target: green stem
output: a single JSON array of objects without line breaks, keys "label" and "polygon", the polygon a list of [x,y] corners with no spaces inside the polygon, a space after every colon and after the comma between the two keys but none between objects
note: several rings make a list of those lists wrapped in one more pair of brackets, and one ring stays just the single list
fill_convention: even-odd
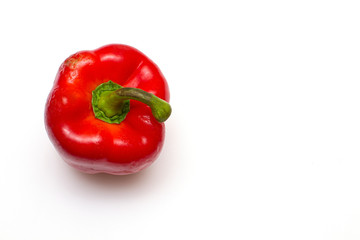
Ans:
[{"label": "green stem", "polygon": [[137,88],[123,88],[119,85],[109,81],[98,86],[93,92],[93,97],[92,101],[93,109],[95,117],[109,123],[119,123],[125,119],[126,115],[130,109],[129,106],[129,101],[130,99],[139,101],[148,105],[151,109],[153,115],[157,121],[162,122],[166,121],[169,117],[171,113],[171,106],[165,101],[159,98],[153,94]]},{"label": "green stem", "polygon": [[160,98],[159,98],[153,94],[137,88],[121,88],[119,89],[114,91],[113,94],[115,94],[120,97],[119,100],[121,99],[122,101],[130,99],[139,101],[147,105],[151,108],[152,113],[156,120],[160,122],[163,122],[167,120],[171,114],[172,109],[171,108],[170,104]]}]

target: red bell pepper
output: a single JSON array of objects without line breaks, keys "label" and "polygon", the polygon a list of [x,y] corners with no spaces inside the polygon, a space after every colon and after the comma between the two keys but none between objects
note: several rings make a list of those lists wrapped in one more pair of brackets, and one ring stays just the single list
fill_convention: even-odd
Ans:
[{"label": "red bell pepper", "polygon": [[45,112],[45,123],[47,132],[51,141],[63,159],[70,165],[83,172],[92,174],[102,172],[117,175],[133,174],[149,166],[158,156],[163,146],[165,130],[164,121],[170,116],[171,108],[168,103],[170,95],[167,82],[157,66],[151,60],[138,50],[126,45],[112,44],[93,51],[81,51],[67,58],[60,67],[52,89],[47,100]]}]

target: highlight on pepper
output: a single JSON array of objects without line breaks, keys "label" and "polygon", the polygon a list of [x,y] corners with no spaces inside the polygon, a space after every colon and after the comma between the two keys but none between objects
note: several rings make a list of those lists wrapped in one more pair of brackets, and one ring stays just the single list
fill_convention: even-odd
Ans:
[{"label": "highlight on pepper", "polygon": [[169,104],[170,94],[167,82],[157,65],[141,52],[130,46],[119,44],[112,44],[90,51],[80,51],[67,58],[60,67],[47,100],[45,110],[45,126],[49,137],[55,148],[67,164],[83,172],[91,174],[104,173],[115,175],[124,175],[136,173],[150,166],[160,154],[165,138],[165,121],[170,117],[172,109]]}]

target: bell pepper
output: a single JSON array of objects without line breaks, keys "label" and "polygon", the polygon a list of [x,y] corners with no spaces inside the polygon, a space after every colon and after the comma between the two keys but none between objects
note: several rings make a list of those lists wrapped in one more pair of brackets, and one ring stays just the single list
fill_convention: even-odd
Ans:
[{"label": "bell pepper", "polygon": [[165,128],[164,121],[171,115],[171,108],[168,102],[170,97],[167,81],[157,66],[140,51],[127,45],[111,44],[92,51],[81,51],[72,55],[63,62],[59,69],[45,107],[45,126],[50,139],[61,157],[71,166],[83,172],[91,174],[100,173],[106,173],[116,175],[123,175],[135,173],[148,167],[158,157],[164,142]]}]

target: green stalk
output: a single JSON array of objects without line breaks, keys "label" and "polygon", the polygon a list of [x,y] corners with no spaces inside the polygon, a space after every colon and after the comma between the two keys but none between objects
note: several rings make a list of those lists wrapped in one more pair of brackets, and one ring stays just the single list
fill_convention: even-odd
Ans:
[{"label": "green stalk", "polygon": [[110,81],[100,85],[93,91],[93,99],[92,103],[94,112],[96,117],[104,121],[111,123],[119,123],[124,120],[129,110],[129,101],[130,99],[139,101],[147,105],[151,108],[152,113],[156,120],[160,122],[163,122],[167,120],[171,114],[171,106],[165,101],[159,98],[153,94],[137,88],[124,88],[119,85]]}]

